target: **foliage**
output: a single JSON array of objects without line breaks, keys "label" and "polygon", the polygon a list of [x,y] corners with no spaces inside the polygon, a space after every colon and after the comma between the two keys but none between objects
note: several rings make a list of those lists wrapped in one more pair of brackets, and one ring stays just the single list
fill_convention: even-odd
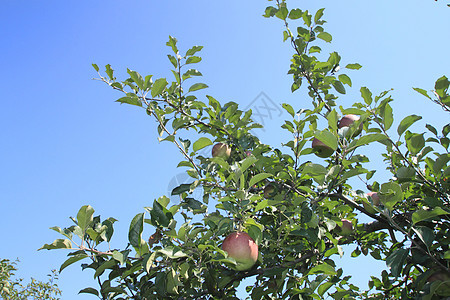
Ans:
[{"label": "foliage", "polygon": [[[100,80],[124,94],[117,102],[138,106],[157,122],[158,140],[173,143],[185,158],[178,164],[192,179],[192,183],[181,184],[172,190],[172,195],[179,195],[180,203],[172,206],[167,196],[160,197],[133,218],[130,224],[127,247],[110,251],[109,245],[114,233],[114,218],[101,219],[91,206],[83,206],[68,228],[52,227],[65,237],[44,245],[41,249],[72,249],[60,270],[76,262],[90,260],[81,267],[93,269],[101,288],[87,288],[80,291],[106,299],[236,299],[236,289],[244,278],[254,277],[254,284],[246,288],[252,299],[320,299],[330,296],[335,299],[435,299],[450,296],[449,251],[450,123],[439,130],[430,124],[426,124],[427,131],[415,132],[410,127],[423,117],[416,115],[407,116],[393,129],[394,117],[389,90],[374,96],[368,87],[360,87],[361,99],[350,107],[339,106],[339,99],[353,85],[349,73],[362,67],[357,63],[350,63],[341,68],[341,57],[336,51],[326,56],[322,51],[321,46],[332,41],[332,35],[325,30],[324,8],[312,13],[298,9],[288,9],[285,1],[278,1],[264,11],[264,18],[279,18],[284,25],[283,38],[292,45],[294,51],[288,73],[293,75],[292,92],[305,90],[312,101],[311,108],[298,110],[297,104],[284,103],[283,107],[290,116],[281,127],[293,136],[279,148],[263,144],[250,130],[262,127],[253,121],[251,111],[242,111],[233,101],[223,104],[208,94],[203,102],[195,94],[209,86],[201,82],[189,83],[203,74],[191,66],[200,61],[201,46],[194,46],[182,55],[173,36],[167,43],[173,53],[168,55],[174,77],[173,82],[128,70],[129,78],[119,82],[108,64],[104,76],[94,64]],[[376,260],[385,261],[389,270],[371,278],[367,292],[350,283],[350,277],[333,260],[343,254],[342,245],[355,245],[352,256],[369,255]],[[235,263],[220,247],[222,239],[233,231],[246,231],[259,245],[260,254],[257,264],[248,271],[234,271],[227,266]],[[380,183],[371,179],[377,170],[369,170],[367,166],[371,159],[364,154],[375,142],[384,146],[382,157],[392,177]],[[444,76],[437,80],[432,94],[421,88],[414,89],[442,107],[444,119],[450,111],[449,80]],[[210,157],[200,150],[219,142],[232,146],[231,158]],[[310,162],[314,150],[309,144],[316,137],[335,152],[329,157]],[[348,127],[338,128],[339,118],[347,114],[357,115],[360,119]],[[350,235],[340,235],[343,219],[351,220],[354,229]],[[378,192],[382,205],[373,205],[372,199],[365,194],[370,191]],[[368,191],[353,189],[357,177],[366,184]],[[264,197],[264,188],[272,184],[274,192]],[[192,195],[195,189],[202,189],[202,197],[197,199]],[[368,223],[358,221],[364,215],[374,220]],[[197,136],[194,141],[186,137],[187,131]],[[301,23],[294,30],[290,22]]]},{"label": "foliage", "polygon": [[0,262],[0,293],[1,299],[43,299],[56,300],[61,293],[56,282],[58,275],[54,269],[48,276],[49,278],[47,282],[44,282],[31,278],[31,282],[24,286],[22,282],[24,279],[15,279],[15,271],[17,271],[16,262],[12,262],[7,259],[2,259]]}]

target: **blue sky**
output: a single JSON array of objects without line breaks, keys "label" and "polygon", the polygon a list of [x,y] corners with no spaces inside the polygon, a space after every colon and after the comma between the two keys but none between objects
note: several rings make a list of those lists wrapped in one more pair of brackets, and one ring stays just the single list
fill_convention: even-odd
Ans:
[{"label": "blue sky", "polygon": [[[103,218],[112,216],[120,220],[116,225],[117,243],[112,247],[123,247],[130,220],[155,198],[168,193],[169,182],[182,171],[175,168],[182,157],[171,144],[158,144],[155,123],[140,109],[114,103],[121,95],[99,82],[90,79],[97,76],[90,63],[101,66],[110,63],[117,72],[119,78],[125,78],[126,68],[171,79],[170,66],[166,56],[169,51],[165,44],[170,34],[179,40],[179,48],[185,50],[194,45],[203,45],[202,61],[197,67],[204,75],[203,81],[211,87],[206,92],[223,102],[234,101],[246,108],[263,91],[276,105],[286,102],[298,109],[311,106],[307,95],[301,91],[290,94],[291,77],[286,75],[292,51],[287,43],[282,43],[282,24],[280,20],[260,17],[271,2],[264,1],[107,1],[41,1],[3,0],[0,12],[0,79],[2,90],[0,116],[1,135],[0,160],[1,169],[0,258],[21,259],[19,275],[26,278],[33,277],[44,280],[50,269],[57,268],[65,259],[66,251],[36,251],[39,247],[60,237],[48,227],[71,225],[68,216],[74,216],[82,205],[91,204]],[[445,2],[428,0],[400,1],[329,1],[289,1],[288,7],[315,10],[325,6],[326,30],[333,35],[333,44],[323,45],[324,53],[338,51],[342,57],[342,64],[357,62],[364,66],[361,70],[346,73],[352,77],[353,86],[339,101],[344,107],[359,100],[359,88],[367,85],[375,94],[393,87],[395,122],[410,114],[421,114],[425,119],[414,128],[422,132],[426,121],[441,127],[449,121],[441,110],[413,91],[412,86],[432,90],[435,80],[450,71],[448,29],[450,25],[450,11]],[[81,272],[79,266],[73,265],[61,273],[59,283],[65,299],[85,299],[76,292],[94,283],[90,271]],[[290,136],[279,134],[283,116],[264,119],[267,129],[257,133],[265,143],[277,145],[288,140]],[[356,283],[363,285],[368,281],[367,270],[376,270],[384,265],[342,259],[348,273],[354,275]],[[379,181],[388,179],[377,174]]]}]

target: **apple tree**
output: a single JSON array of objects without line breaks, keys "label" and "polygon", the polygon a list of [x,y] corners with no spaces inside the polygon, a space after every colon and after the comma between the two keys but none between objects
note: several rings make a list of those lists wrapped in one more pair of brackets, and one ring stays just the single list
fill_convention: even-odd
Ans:
[{"label": "apple tree", "polygon": [[24,278],[17,278],[16,274],[18,261],[11,261],[8,259],[0,259],[0,295],[1,299],[9,300],[10,299],[19,299],[23,300],[32,299],[42,299],[55,300],[60,299],[61,291],[58,287],[57,281],[58,279],[58,274],[56,270],[52,270],[52,273],[47,275],[49,280],[45,281],[41,281],[33,278],[25,285]]},{"label": "apple tree", "polygon": [[[286,1],[277,0],[265,10],[264,17],[278,19],[283,25],[284,40],[292,46],[293,56],[287,72],[292,75],[291,92],[304,92],[312,100],[308,109],[305,103],[281,104],[289,116],[280,127],[293,137],[278,147],[262,143],[251,131],[262,126],[252,120],[252,111],[241,111],[235,102],[222,103],[209,94],[202,100],[195,93],[209,86],[196,80],[203,74],[194,67],[200,60],[201,45],[183,51],[177,48],[177,39],[170,37],[167,43],[173,76],[172,82],[127,69],[129,77],[122,80],[117,79],[110,64],[102,71],[94,64],[100,80],[122,94],[117,102],[137,106],[156,121],[159,141],[173,143],[182,155],[179,165],[193,179],[174,188],[171,194],[180,196],[180,203],[171,204],[167,195],[162,195],[131,220],[127,245],[122,249],[109,249],[108,245],[114,235],[114,218],[101,218],[90,205],[83,206],[72,220],[74,224],[64,228],[52,227],[64,237],[40,248],[71,250],[61,269],[80,261],[84,269],[92,269],[100,287],[87,287],[80,292],[96,295],[101,299],[237,299],[237,289],[244,279],[253,278],[246,291],[252,299],[321,299],[326,297],[372,299],[439,299],[450,296],[449,244],[450,208],[449,124],[438,129],[429,122],[421,132],[412,131],[411,126],[423,117],[409,114],[394,127],[393,99],[388,91],[373,95],[369,87],[360,87],[360,99],[349,107],[343,107],[338,100],[353,85],[349,73],[362,67],[357,63],[341,64],[341,56],[337,52],[323,53],[320,45],[331,42],[333,36],[325,29],[324,8],[314,12],[288,8]],[[335,260],[343,255],[343,245],[353,245],[352,257],[363,255],[386,263],[388,269],[370,277],[369,291],[353,285],[345,269],[337,267]],[[442,109],[442,118],[447,118],[450,111],[449,79],[442,75],[430,92],[420,87],[414,89]],[[377,153],[391,175],[380,183],[373,179],[374,172],[367,166],[374,158],[364,154],[374,142],[382,145],[382,153]],[[354,188],[358,177],[364,182],[365,190]],[[201,197],[195,197],[193,191],[202,190]],[[363,216],[372,220],[366,223],[359,221]]]}]

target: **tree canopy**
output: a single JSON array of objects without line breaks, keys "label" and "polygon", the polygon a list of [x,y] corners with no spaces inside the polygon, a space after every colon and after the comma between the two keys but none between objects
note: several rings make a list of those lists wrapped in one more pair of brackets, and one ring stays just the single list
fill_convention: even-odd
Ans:
[{"label": "tree canopy", "polygon": [[[265,145],[251,130],[262,127],[252,119],[252,110],[244,111],[234,102],[222,103],[210,95],[198,97],[208,86],[198,80],[203,75],[194,65],[201,61],[202,46],[194,46],[186,51],[178,49],[176,37],[168,37],[173,77],[171,81],[127,69],[129,78],[118,80],[110,64],[103,71],[94,63],[98,79],[122,94],[116,102],[137,106],[156,122],[160,142],[174,143],[184,158],[178,164],[192,180],[175,187],[171,194],[179,196],[180,202],[173,205],[167,195],[162,195],[130,221],[127,245],[122,249],[109,249],[114,234],[115,217],[101,218],[89,204],[82,207],[73,219],[73,226],[51,228],[64,236],[40,249],[71,249],[60,270],[81,260],[83,269],[93,269],[100,288],[88,287],[80,291],[108,299],[237,299],[237,289],[244,279],[253,277],[253,283],[245,289],[252,299],[320,299],[330,296],[335,299],[437,299],[450,296],[449,244],[450,184],[449,124],[437,129],[430,119],[420,132],[413,131],[414,124],[423,117],[409,114],[394,128],[393,98],[388,90],[374,96],[370,87],[360,87],[361,98],[348,107],[342,106],[338,99],[352,86],[351,72],[362,68],[358,62],[341,65],[341,55],[336,52],[323,53],[321,45],[333,42],[327,28],[323,9],[313,12],[297,8],[289,9],[285,1],[271,1],[263,17],[278,19],[284,25],[283,40],[292,46],[293,53],[288,73],[292,75],[291,92],[308,95],[312,103],[283,103],[282,107],[289,115],[279,129],[289,132],[292,138],[279,146]],[[344,269],[337,267],[335,259],[343,255],[343,245],[354,245],[353,257],[364,255],[386,262],[388,270],[371,276],[368,291],[353,285]],[[413,87],[418,92],[442,109],[442,118],[447,118],[450,111],[449,79],[443,76],[436,80],[434,87]],[[374,142],[383,145],[380,155],[390,176],[380,183],[372,179],[376,171],[366,167],[373,158],[365,153]],[[226,237],[236,233],[258,251],[253,261],[254,253],[240,257],[221,245]],[[366,190],[355,188],[355,181],[363,182]],[[360,222],[362,215],[371,218],[369,223]],[[219,147],[209,152],[214,144]]]}]

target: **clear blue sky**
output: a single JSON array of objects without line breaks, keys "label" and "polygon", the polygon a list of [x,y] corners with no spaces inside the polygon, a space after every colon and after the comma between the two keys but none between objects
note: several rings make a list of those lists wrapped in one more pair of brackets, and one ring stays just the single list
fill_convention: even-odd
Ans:
[{"label": "clear blue sky", "polygon": [[[120,95],[92,78],[96,76],[91,63],[101,66],[110,63],[120,76],[125,74],[127,68],[158,77],[170,77],[166,43],[169,35],[177,37],[182,50],[196,44],[204,46],[202,63],[197,66],[204,75],[203,81],[210,86],[207,92],[223,102],[234,101],[246,107],[263,91],[277,104],[288,102],[296,108],[309,107],[311,103],[303,92],[290,93],[291,78],[286,74],[292,52],[288,44],[282,44],[282,21],[260,17],[270,1],[116,1],[39,1],[3,0],[0,15],[0,80],[1,90],[0,205],[0,258],[21,259],[19,276],[44,280],[50,269],[57,268],[66,259],[66,251],[36,251],[39,247],[60,237],[48,227],[71,225],[68,216],[74,216],[82,205],[91,204],[103,218],[112,216],[118,219],[116,234],[122,235],[112,247],[124,247],[129,221],[155,198],[168,193],[168,183],[181,172],[176,166],[182,155],[170,144],[158,144],[155,123],[140,109],[113,103]],[[360,86],[368,86],[375,94],[392,87],[397,124],[406,114],[421,114],[429,121],[440,126],[449,121],[444,113],[410,88],[417,87],[432,89],[435,80],[445,74],[450,77],[449,43],[450,11],[445,2],[428,0],[400,1],[291,1],[287,5],[315,10],[325,6],[326,29],[333,35],[332,47],[324,46],[325,53],[337,50],[342,57],[342,64],[357,62],[364,66],[360,71],[347,72],[353,80],[353,87],[339,102],[346,107],[358,99]],[[83,299],[88,296],[76,296],[79,290],[90,285],[96,287],[90,271],[81,272],[78,265],[72,265],[60,275],[59,285],[63,292],[63,299]],[[369,271],[378,269],[384,265],[345,259],[346,273],[354,275],[356,283],[366,285]],[[278,134],[283,116],[264,119],[268,130],[257,133],[264,142],[278,145],[290,136]],[[416,129],[422,131],[426,121],[422,121]]]}]

